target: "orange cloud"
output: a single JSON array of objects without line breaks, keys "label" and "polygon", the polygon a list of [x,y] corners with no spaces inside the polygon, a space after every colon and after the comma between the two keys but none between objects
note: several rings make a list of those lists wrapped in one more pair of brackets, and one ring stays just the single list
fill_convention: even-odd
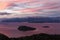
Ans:
[{"label": "orange cloud", "polygon": [[0,10],[4,10],[10,3],[8,2],[0,2]]},{"label": "orange cloud", "polygon": [[[7,8],[8,5],[11,5],[12,2],[16,2],[17,3],[17,2],[24,3],[24,2],[31,2],[32,0],[28,0],[28,1],[27,0],[12,0],[12,1],[10,0],[10,1],[0,1],[0,10],[4,10],[5,8]],[[34,1],[34,0],[33,0]],[[10,1],[11,1],[11,2]]]}]

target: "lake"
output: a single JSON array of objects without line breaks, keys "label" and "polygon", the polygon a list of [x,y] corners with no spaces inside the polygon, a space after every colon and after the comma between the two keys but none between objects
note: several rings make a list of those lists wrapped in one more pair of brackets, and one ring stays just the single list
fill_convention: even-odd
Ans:
[{"label": "lake", "polygon": [[[35,34],[43,33],[52,34],[60,34],[60,23],[34,23],[22,22],[23,23],[19,22],[2,22],[4,23],[0,23],[0,33],[7,35],[9,37],[16,37],[29,36]],[[21,25],[32,27],[36,28],[36,30],[23,32],[24,31],[20,31],[17,29],[19,26],[23,26]],[[44,27],[44,26],[48,26],[49,27]]]}]

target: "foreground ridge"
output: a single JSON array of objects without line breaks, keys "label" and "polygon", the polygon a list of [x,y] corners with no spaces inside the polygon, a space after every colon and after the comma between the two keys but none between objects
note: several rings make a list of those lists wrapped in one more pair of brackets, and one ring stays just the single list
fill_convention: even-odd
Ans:
[{"label": "foreground ridge", "polygon": [[9,38],[5,35],[4,34],[0,34],[0,40],[60,40],[60,35],[51,35],[43,33],[39,33],[41,34],[36,34],[29,36],[22,37],[14,38]]}]

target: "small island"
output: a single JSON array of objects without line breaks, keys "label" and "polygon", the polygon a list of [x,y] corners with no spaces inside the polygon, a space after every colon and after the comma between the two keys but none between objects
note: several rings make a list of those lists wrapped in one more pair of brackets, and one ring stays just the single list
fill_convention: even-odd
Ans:
[{"label": "small island", "polygon": [[35,30],[37,29],[32,27],[26,26],[19,26],[18,29],[20,31],[30,31]]}]

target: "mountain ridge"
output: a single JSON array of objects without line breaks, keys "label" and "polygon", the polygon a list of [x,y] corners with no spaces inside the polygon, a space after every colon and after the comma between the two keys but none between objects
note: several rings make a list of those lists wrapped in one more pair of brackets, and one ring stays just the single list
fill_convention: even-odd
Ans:
[{"label": "mountain ridge", "polygon": [[46,23],[44,22],[51,23],[60,23],[60,17],[30,17],[26,18],[15,18],[5,19],[0,22],[23,22],[36,23]]}]

